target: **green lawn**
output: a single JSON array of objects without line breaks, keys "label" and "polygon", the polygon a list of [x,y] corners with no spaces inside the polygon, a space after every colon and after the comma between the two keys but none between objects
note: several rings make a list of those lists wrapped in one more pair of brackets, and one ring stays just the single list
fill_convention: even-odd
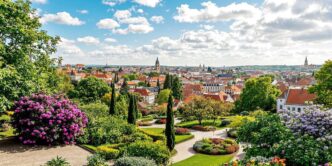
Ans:
[{"label": "green lawn", "polygon": [[[199,125],[199,124],[198,120],[196,120],[192,121],[182,122],[175,125],[178,127],[190,128],[195,125]],[[219,129],[223,128],[218,126],[221,124],[221,120],[216,120],[214,124],[213,121],[214,120],[203,120],[202,123],[203,126],[214,126]]]},{"label": "green lawn", "polygon": [[209,155],[201,154],[197,154],[187,159],[171,165],[174,166],[211,166],[219,166],[224,163],[230,162],[232,160],[233,156],[234,155]]},{"label": "green lawn", "polygon": [[[155,134],[160,135],[164,135],[163,131],[165,130],[162,128],[141,128],[141,130],[145,131],[147,133]],[[190,139],[194,138],[194,135],[176,135],[175,140],[176,145],[178,143],[180,143],[186,141]]]}]

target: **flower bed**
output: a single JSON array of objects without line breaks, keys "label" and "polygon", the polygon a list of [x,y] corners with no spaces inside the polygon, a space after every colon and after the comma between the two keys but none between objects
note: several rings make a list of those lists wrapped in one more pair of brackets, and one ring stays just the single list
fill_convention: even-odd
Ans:
[{"label": "flower bed", "polygon": [[205,154],[218,155],[220,155],[231,154],[235,152],[239,149],[239,145],[233,140],[229,139],[213,138],[208,138],[210,139],[204,139],[200,141],[198,141],[194,144],[193,149],[197,152]]},{"label": "flower bed", "polygon": [[166,124],[166,119],[164,118],[163,118],[156,120],[156,122],[154,123],[159,124]]},{"label": "flower bed", "polygon": [[224,166],[232,166],[236,165],[241,166],[254,166],[258,165],[271,166],[284,166],[286,165],[285,161],[287,160],[283,159],[279,158],[280,157],[267,158],[259,156],[255,157],[252,157],[248,160],[235,160],[228,163],[224,164]]},{"label": "flower bed", "polygon": [[190,133],[189,129],[185,128],[178,128],[175,130],[175,134],[178,135],[190,135]]},{"label": "flower bed", "polygon": [[202,131],[215,131],[216,129],[216,127],[212,126],[206,126],[196,125],[191,127],[193,128],[191,129]]},{"label": "flower bed", "polygon": [[82,134],[83,134],[83,128],[87,125],[88,120],[84,113],[79,110],[77,106],[68,100],[63,98],[59,96],[49,96],[42,94],[34,94],[29,97],[22,97],[19,101],[15,102],[13,119],[12,124],[17,131],[19,140],[24,144],[67,144],[74,143],[76,138]]}]

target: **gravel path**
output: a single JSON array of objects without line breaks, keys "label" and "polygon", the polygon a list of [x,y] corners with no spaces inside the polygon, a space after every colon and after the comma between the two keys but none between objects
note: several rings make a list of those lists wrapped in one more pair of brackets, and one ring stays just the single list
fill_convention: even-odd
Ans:
[{"label": "gravel path", "polygon": [[60,156],[67,159],[68,162],[73,166],[81,166],[87,164],[87,157],[91,155],[89,152],[79,147],[74,145],[62,146],[34,146],[22,145],[18,143],[11,140],[6,141],[0,141],[0,165],[3,166],[40,166],[44,164],[48,161],[57,156]]}]

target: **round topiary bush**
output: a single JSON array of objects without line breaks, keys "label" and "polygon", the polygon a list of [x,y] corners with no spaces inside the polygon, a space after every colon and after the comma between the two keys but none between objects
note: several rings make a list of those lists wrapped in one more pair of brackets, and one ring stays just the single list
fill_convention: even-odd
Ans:
[{"label": "round topiary bush", "polygon": [[208,138],[210,139],[204,139],[200,141],[198,141],[194,144],[193,149],[197,152],[205,154],[218,155],[220,155],[231,154],[235,152],[239,149],[239,145],[233,140],[229,139],[213,138]]},{"label": "round topiary bush", "polygon": [[18,134],[19,140],[24,144],[69,144],[74,143],[77,137],[83,134],[83,130],[86,125],[88,120],[84,113],[80,111],[75,104],[64,98],[60,96],[48,96],[44,94],[34,94],[29,97],[22,97],[19,101],[15,102],[14,108],[15,112],[12,118],[12,124]]},{"label": "round topiary bush", "polygon": [[158,165],[154,162],[156,161],[151,160],[141,157],[124,157],[117,159],[114,165],[115,166],[156,166]]}]

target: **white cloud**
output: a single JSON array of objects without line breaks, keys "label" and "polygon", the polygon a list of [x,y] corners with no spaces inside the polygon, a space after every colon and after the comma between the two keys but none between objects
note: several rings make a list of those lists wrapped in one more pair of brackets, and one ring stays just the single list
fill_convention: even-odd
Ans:
[{"label": "white cloud", "polygon": [[124,19],[131,17],[131,12],[128,10],[117,10],[114,15],[115,18],[119,20]]},{"label": "white cloud", "polygon": [[105,29],[112,30],[118,27],[120,27],[120,25],[115,20],[111,19],[104,19],[100,20],[97,24],[97,27],[100,29]]},{"label": "white cloud", "polygon": [[150,21],[154,22],[158,24],[165,22],[164,21],[164,20],[163,16],[152,16],[150,19]]},{"label": "white cloud", "polygon": [[81,14],[88,14],[90,12],[87,10],[79,10],[77,11]]},{"label": "white cloud", "polygon": [[211,30],[215,28],[213,25],[200,25],[200,27],[206,30]]},{"label": "white cloud", "polygon": [[142,5],[154,8],[155,7],[162,1],[160,0],[132,0],[135,2],[141,5]]},{"label": "white cloud", "polygon": [[137,12],[141,14],[145,13],[144,12],[144,10],[142,9],[138,9]]},{"label": "white cloud", "polygon": [[257,8],[247,3],[239,3],[237,4],[233,3],[227,6],[223,7],[219,7],[214,3],[210,1],[206,2],[204,2],[200,4],[205,8],[201,9],[191,9],[188,4],[183,4],[179,7],[177,9],[178,15],[174,16],[174,19],[178,21],[179,22],[186,22],[190,23],[199,22],[214,22],[218,21],[239,20],[256,20],[260,17],[261,13],[261,11]]},{"label": "white cloud", "polygon": [[47,0],[30,0],[30,2],[35,3],[42,4],[46,4],[47,2]]},{"label": "white cloud", "polygon": [[45,14],[41,17],[40,22],[43,24],[45,24],[49,22],[52,22],[60,24],[75,26],[79,26],[85,24],[85,22],[80,20],[80,19],[76,17],[72,17],[69,13],[65,12],[59,12],[55,14]]},{"label": "white cloud", "polygon": [[77,41],[81,43],[88,44],[88,45],[91,44],[96,45],[94,44],[99,44],[100,43],[99,39],[91,36],[84,36],[86,37],[77,38]]},{"label": "white cloud", "polygon": [[75,41],[71,40],[61,37],[61,40],[57,46],[57,54],[61,56],[80,56],[84,55],[84,53],[75,43]]},{"label": "white cloud", "polygon": [[117,40],[113,38],[108,37],[110,38],[105,38],[104,41],[109,43],[113,43],[117,42]]},{"label": "white cloud", "polygon": [[124,3],[126,0],[102,0],[102,4],[107,5],[112,7],[118,4]]}]

